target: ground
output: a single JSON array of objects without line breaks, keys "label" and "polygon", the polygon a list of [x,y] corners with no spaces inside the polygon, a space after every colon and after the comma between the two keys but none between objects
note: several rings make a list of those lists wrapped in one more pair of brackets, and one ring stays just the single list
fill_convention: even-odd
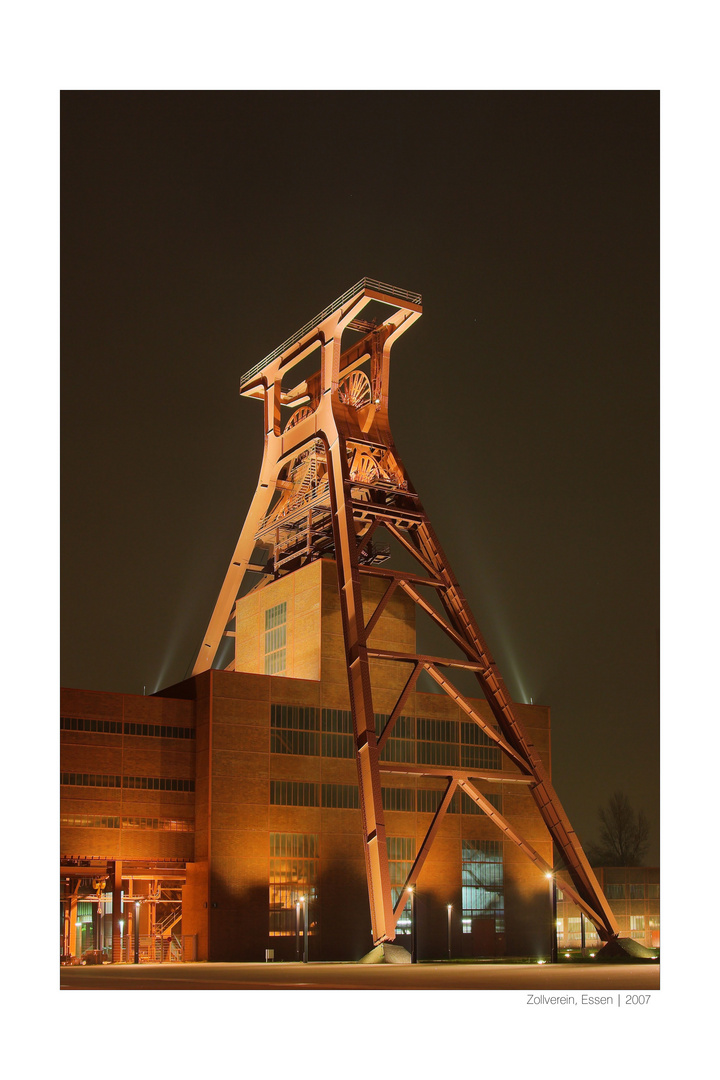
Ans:
[{"label": "ground", "polygon": [[547,994],[569,991],[591,991],[599,995],[615,993],[621,1004],[622,992],[660,990],[659,964],[551,964],[523,963],[385,965],[269,963],[265,964],[184,963],[175,964],[109,965],[90,967],[62,967],[60,973],[60,990],[286,990],[290,989],[307,990],[394,990],[407,989],[430,990],[524,990]]}]

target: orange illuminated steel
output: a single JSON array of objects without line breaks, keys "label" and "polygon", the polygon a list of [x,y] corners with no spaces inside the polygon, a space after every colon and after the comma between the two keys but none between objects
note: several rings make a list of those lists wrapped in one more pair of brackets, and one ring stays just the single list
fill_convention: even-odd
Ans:
[{"label": "orange illuminated steel", "polygon": [[[397,921],[457,787],[464,791],[545,874],[553,870],[477,789],[474,780],[489,779],[527,784],[548,830],[561,851],[574,887],[562,887],[592,921],[602,941],[619,935],[613,915],[539,757],[523,729],[506,688],[395,448],[388,421],[389,362],[391,346],[422,314],[422,296],[365,277],[241,378],[240,395],[262,399],[265,411],[265,443],[259,483],[193,670],[194,675],[211,667],[234,614],[245,573],[260,575],[259,587],[323,555],[336,559],[357,765],[373,938],[376,944],[394,938]],[[514,770],[492,773],[378,761],[379,756],[421,671],[426,671],[506,756]],[[380,783],[381,770],[446,777],[447,788],[397,902],[393,907]],[[367,640],[392,594],[399,587],[440,626],[466,657],[456,660],[369,648]],[[381,736],[376,731],[369,660],[388,660],[409,666],[408,678]],[[456,667],[469,669],[477,679],[500,729],[490,726],[453,685],[448,674]],[[414,556],[421,572],[414,574],[379,566],[389,555],[376,542],[382,528]],[[388,585],[374,613],[365,617],[360,582],[365,573],[385,578]],[[319,369],[301,379],[290,372],[319,351]],[[418,590],[434,590],[446,615],[440,615]],[[341,352],[342,332],[355,331],[355,343]],[[376,317],[362,319],[369,307]],[[268,553],[264,564],[255,552]]]}]

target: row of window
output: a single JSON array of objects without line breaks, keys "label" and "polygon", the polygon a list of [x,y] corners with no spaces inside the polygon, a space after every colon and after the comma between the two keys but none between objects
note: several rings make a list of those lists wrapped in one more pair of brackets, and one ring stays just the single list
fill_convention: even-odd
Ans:
[{"label": "row of window", "polygon": [[608,900],[627,899],[659,899],[660,895],[660,887],[659,883],[630,883],[627,885],[623,883],[606,883],[604,887],[605,894]]},{"label": "row of window", "polygon": [[[419,717],[399,716],[380,756],[383,761],[425,764],[488,770],[501,768],[501,750],[475,723]],[[347,710],[325,709],[287,705],[271,705],[271,752],[352,759],[355,755],[351,712]],[[83,731],[163,738],[195,739],[195,728],[105,720],[61,717],[61,730]],[[382,732],[389,718],[388,714],[377,714],[375,718],[378,732]]]},{"label": "row of window", "polygon": [[[288,780],[270,780],[270,805],[355,809],[359,808],[359,789],[357,785],[330,784]],[[382,807],[388,811],[435,813],[440,806],[444,793],[438,790],[382,787]],[[480,814],[481,810],[477,803],[462,791],[455,791],[447,813]],[[484,796],[498,811],[502,811],[502,795],[489,793]]]},{"label": "row of window", "polygon": [[132,789],[193,792],[195,788],[195,781],[190,779],[158,777],[142,777],[111,775],[85,774],[61,772],[61,785],[78,786],[105,787]]},{"label": "row of window", "polygon": [[106,720],[68,717],[60,717],[60,730],[82,731],[131,735],[150,737],[189,739],[195,739],[195,729],[191,728],[167,725],[158,725]]},{"label": "row of window", "polygon": [[[570,917],[566,919],[558,918],[556,924],[558,937],[563,939],[566,944],[580,944],[582,940],[582,922],[580,917]],[[660,930],[660,916],[646,918],[642,915],[632,915],[629,919],[629,924],[627,928],[632,934],[643,933],[647,930]],[[592,924],[586,918],[585,923],[585,940],[588,945],[600,941]]]},{"label": "row of window", "polygon": [[61,816],[60,823],[62,827],[103,828],[110,829],[135,829],[192,832],[195,824],[190,820],[161,818],[108,816],[81,814],[66,814]]},{"label": "row of window", "polygon": [[[421,717],[399,716],[379,758],[384,761],[441,765],[474,769],[501,769],[501,749],[474,723]],[[325,709],[288,705],[271,705],[271,752],[315,756],[353,758],[355,753],[351,712],[347,710]],[[378,734],[382,733],[389,719],[388,714],[376,714],[375,720]]]}]

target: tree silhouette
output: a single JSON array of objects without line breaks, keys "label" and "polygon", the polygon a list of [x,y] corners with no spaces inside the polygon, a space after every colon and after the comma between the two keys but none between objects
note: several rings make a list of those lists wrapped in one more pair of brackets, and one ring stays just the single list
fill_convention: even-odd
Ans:
[{"label": "tree silhouette", "polygon": [[588,857],[592,865],[601,866],[641,866],[649,844],[649,827],[647,819],[642,811],[636,814],[626,794],[621,791],[616,791],[605,806],[598,809],[598,816],[600,823],[600,836],[599,843],[591,844],[588,849]]}]

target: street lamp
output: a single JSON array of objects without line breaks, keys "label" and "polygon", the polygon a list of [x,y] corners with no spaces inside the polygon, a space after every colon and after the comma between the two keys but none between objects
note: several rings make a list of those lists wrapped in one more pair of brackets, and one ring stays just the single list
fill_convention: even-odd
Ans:
[{"label": "street lamp", "polygon": [[452,908],[452,904],[448,902],[447,907],[447,934],[448,956],[448,960],[452,959],[451,958],[451,926]]},{"label": "street lamp", "polygon": [[308,898],[306,894],[300,897],[303,907],[303,923],[304,937],[303,960],[304,963],[308,963],[309,944],[308,937],[309,926],[308,925]]},{"label": "street lamp", "polygon": [[410,895],[410,907],[411,929],[411,963],[417,963],[417,939],[416,932],[415,909],[415,894],[413,886],[409,886],[408,891]]},{"label": "street lamp", "polygon": [[300,899],[298,899],[295,906],[296,910],[296,962],[299,962],[300,958]]},{"label": "street lamp", "polygon": [[134,907],[134,963],[139,965],[139,918],[140,902],[136,900]]},{"label": "street lamp", "polygon": [[551,936],[550,963],[557,963],[557,887],[555,877],[553,872],[547,872],[545,876],[549,880],[550,890],[551,918]]}]

